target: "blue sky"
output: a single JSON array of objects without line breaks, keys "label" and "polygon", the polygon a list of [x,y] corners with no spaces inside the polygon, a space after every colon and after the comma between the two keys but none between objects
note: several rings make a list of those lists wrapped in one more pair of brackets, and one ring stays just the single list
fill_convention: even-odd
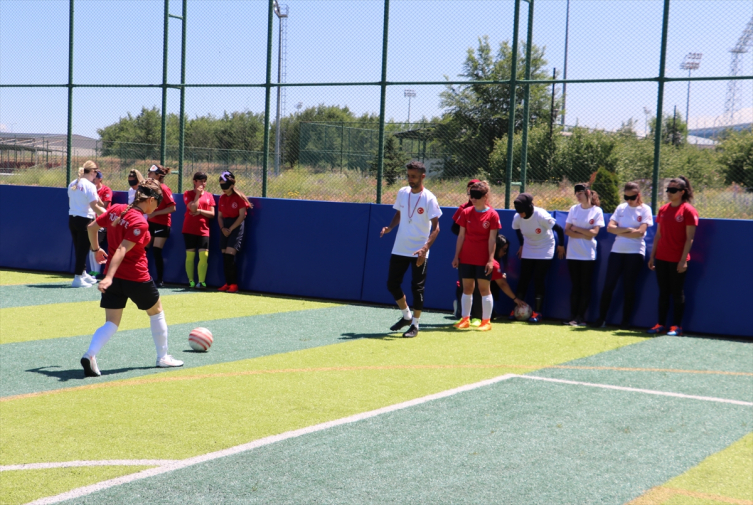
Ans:
[{"label": "blue sky", "polygon": [[[475,47],[479,36],[488,35],[494,45],[512,38],[513,1],[509,0],[391,0],[388,80],[435,81],[458,76],[468,47]],[[380,76],[383,5],[380,0],[286,0],[290,10],[288,25],[288,82],[378,81]],[[162,32],[164,3],[160,0],[77,0],[75,6],[74,83],[160,84],[162,76]],[[652,77],[658,73],[662,6],[661,0],[572,0],[568,78]],[[187,83],[263,83],[265,74],[266,28],[266,0],[188,0]],[[68,0],[1,0],[0,5],[0,82],[56,84],[67,82]],[[667,76],[685,76],[679,66],[686,52],[703,52],[701,67],[694,75],[728,75],[731,50],[753,14],[752,0],[673,0],[670,12],[667,64]],[[568,85],[568,123],[613,129],[632,116],[643,129],[645,106],[654,114],[656,103],[656,83]],[[0,89],[0,128],[6,131],[59,133],[66,131],[66,89],[6,89]],[[160,89],[94,89],[74,90],[74,133],[96,137],[96,129],[116,121],[120,116],[162,103]],[[237,110],[264,111],[262,88],[188,89],[185,108],[190,116]],[[322,103],[348,106],[357,113],[379,111],[379,87],[290,88],[287,93],[287,112],[300,102],[305,107]],[[549,67],[563,68],[566,0],[536,0],[534,43],[545,46]],[[727,82],[692,84],[690,127],[709,125],[722,113]],[[438,96],[443,86],[414,86],[411,119],[441,114]],[[170,20],[169,82],[180,82],[180,21]],[[401,86],[387,88],[387,118],[406,121],[409,107]],[[665,112],[670,112],[675,104],[684,116],[687,87],[684,82],[666,85]],[[753,81],[742,84],[744,113],[753,116]],[[169,90],[168,110],[178,112],[179,91]],[[744,56],[744,71],[753,75],[753,53]],[[171,0],[171,13],[181,15],[181,0]],[[526,8],[524,3],[520,37],[525,37]]]}]

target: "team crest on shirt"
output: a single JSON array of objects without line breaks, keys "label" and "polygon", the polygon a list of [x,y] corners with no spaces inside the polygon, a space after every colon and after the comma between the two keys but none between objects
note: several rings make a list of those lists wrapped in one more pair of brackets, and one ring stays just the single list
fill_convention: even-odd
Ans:
[{"label": "team crest on shirt", "polygon": [[490,225],[490,222],[488,221],[484,221],[483,224],[484,229],[489,229]]},{"label": "team crest on shirt", "polygon": [[233,202],[231,206],[233,209],[237,209],[238,205],[236,202]]},{"label": "team crest on shirt", "polygon": [[141,230],[139,229],[135,229],[133,233],[134,233],[135,236],[139,236],[141,234]]},{"label": "team crest on shirt", "polygon": [[638,222],[641,222],[642,220],[642,216],[638,216],[637,219]]},{"label": "team crest on shirt", "polygon": [[424,208],[418,208],[417,210],[418,214],[423,214],[424,212]]},{"label": "team crest on shirt", "polygon": [[541,228],[536,228],[535,231],[536,234],[541,234],[542,231]]},{"label": "team crest on shirt", "polygon": [[589,221],[589,224],[593,225],[595,221],[596,220],[592,219]]},{"label": "team crest on shirt", "polygon": [[684,221],[684,217],[683,214],[677,214],[675,218],[677,222],[682,222]]}]

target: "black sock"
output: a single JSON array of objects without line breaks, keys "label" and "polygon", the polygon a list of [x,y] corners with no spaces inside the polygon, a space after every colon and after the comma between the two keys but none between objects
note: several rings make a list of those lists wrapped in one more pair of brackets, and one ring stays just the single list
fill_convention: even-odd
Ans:
[{"label": "black sock", "polygon": [[237,284],[237,274],[235,262],[235,256],[228,254],[223,254],[224,264],[224,268],[227,285]]},{"label": "black sock", "polygon": [[543,307],[544,297],[541,295],[535,297],[535,305],[536,306],[535,311],[540,314],[543,312]]},{"label": "black sock", "polygon": [[157,273],[157,282],[163,282],[164,266],[164,262],[162,254],[162,248],[152,247],[152,249],[155,261],[155,265]]}]

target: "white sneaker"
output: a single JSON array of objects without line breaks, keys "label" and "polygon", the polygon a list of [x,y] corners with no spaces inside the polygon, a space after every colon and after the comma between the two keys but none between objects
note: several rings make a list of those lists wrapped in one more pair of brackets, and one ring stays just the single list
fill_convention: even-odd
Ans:
[{"label": "white sneaker", "polygon": [[75,276],[73,281],[71,285],[71,287],[78,288],[82,288],[80,287],[87,288],[92,287],[92,283],[89,283],[83,276],[79,275]]},{"label": "white sneaker", "polygon": [[92,276],[89,273],[85,272],[81,277],[87,282],[92,285],[97,283],[98,281]]},{"label": "white sneaker", "polygon": [[164,368],[175,367],[181,367],[184,363],[183,361],[175,359],[170,355],[166,355],[163,357],[157,359],[156,363],[156,367]]},{"label": "white sneaker", "polygon": [[102,375],[98,367],[95,356],[89,357],[86,353],[81,359],[81,364],[83,368],[85,373],[85,377],[98,377]]}]

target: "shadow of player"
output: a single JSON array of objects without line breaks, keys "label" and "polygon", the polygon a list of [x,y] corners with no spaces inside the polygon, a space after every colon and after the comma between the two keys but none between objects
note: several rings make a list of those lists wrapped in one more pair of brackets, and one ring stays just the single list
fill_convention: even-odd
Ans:
[{"label": "shadow of player", "polygon": [[[37,373],[48,377],[55,378],[60,382],[66,382],[72,380],[81,380],[85,379],[84,373],[82,368],[63,370],[50,370],[53,368],[61,368],[58,366],[47,366],[25,370],[27,372]],[[153,369],[156,367],[151,366],[147,367],[132,367],[108,370],[101,370],[102,376],[114,375],[136,370],[146,370]]]}]

